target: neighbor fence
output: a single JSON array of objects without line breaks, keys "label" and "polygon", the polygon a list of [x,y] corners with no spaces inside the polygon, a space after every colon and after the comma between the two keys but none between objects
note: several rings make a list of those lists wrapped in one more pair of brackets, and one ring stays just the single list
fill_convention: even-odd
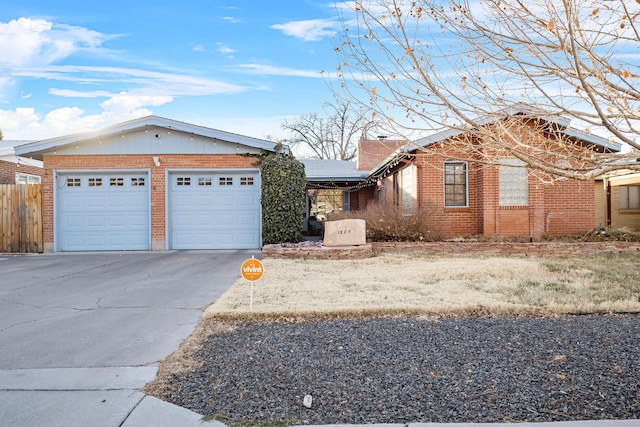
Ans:
[{"label": "neighbor fence", "polygon": [[36,253],[43,252],[42,202],[41,184],[1,184],[0,189],[0,253]]}]

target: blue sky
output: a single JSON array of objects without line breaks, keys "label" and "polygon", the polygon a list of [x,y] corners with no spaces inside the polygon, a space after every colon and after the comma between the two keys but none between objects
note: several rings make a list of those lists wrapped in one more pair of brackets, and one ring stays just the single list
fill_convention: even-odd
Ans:
[{"label": "blue sky", "polygon": [[302,114],[321,110],[323,103],[333,99],[327,78],[336,70],[337,60],[334,50],[340,31],[337,8],[343,4],[311,0],[284,0],[269,2],[242,0],[195,0],[146,2],[115,0],[107,2],[52,0],[22,0],[4,3],[0,9],[0,127],[6,139],[38,139],[58,136],[152,114],[260,138],[287,136],[279,125]]}]

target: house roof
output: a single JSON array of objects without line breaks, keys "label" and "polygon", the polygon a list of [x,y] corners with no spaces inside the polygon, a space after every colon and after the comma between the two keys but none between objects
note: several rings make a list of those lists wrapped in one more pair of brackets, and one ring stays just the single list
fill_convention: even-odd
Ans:
[{"label": "house roof", "polygon": [[[570,138],[579,140],[602,147],[613,152],[620,152],[623,144],[571,127],[569,119],[558,117],[552,117],[532,108],[522,104],[517,104],[513,106],[508,107],[494,115],[489,115],[478,118],[474,120],[479,126],[483,126],[510,116],[521,115],[528,117],[532,117],[541,118],[549,123],[553,123],[558,126],[559,132]],[[471,128],[468,126],[459,128],[450,128],[419,139],[415,143],[402,146],[396,150],[372,169],[369,175],[370,178],[382,175],[412,151],[416,151],[418,147],[427,147],[434,144],[463,134]]]},{"label": "house roof", "polygon": [[96,138],[104,138],[115,135],[123,135],[152,127],[159,127],[182,132],[243,145],[254,148],[272,151],[276,143],[269,141],[187,123],[153,115],[111,125],[97,130],[77,133],[43,140],[35,141],[15,147],[15,154],[25,156],[40,157],[45,153],[61,147],[73,144],[86,140]]},{"label": "house roof", "polygon": [[[540,118],[547,122],[552,123],[558,126],[558,131],[569,138],[581,140],[587,143],[602,147],[607,150],[615,152],[620,152],[622,148],[622,144],[600,136],[594,135],[588,132],[573,128],[570,120],[565,118],[553,117],[548,114],[522,104],[517,104],[493,114],[481,117],[474,120],[478,125],[482,126],[490,124],[507,117],[519,115],[534,118]],[[463,134],[471,128],[468,126],[463,126],[460,128],[448,129],[441,131],[415,141],[417,146],[425,147],[445,140]]]},{"label": "house roof", "polygon": [[32,141],[18,140],[0,140],[0,160],[3,161],[19,164],[23,164],[36,167],[42,167],[42,161],[36,160],[29,158],[16,156],[15,151],[15,147],[23,145],[31,142]]},{"label": "house roof", "polygon": [[28,140],[0,140],[0,156],[5,155],[11,155],[15,154],[14,148],[17,146],[26,144],[32,142]]},{"label": "house roof", "polygon": [[363,170],[357,170],[355,161],[334,160],[324,159],[303,159],[299,161],[304,164],[307,178],[308,181],[359,181],[365,179],[369,175],[369,171]]}]

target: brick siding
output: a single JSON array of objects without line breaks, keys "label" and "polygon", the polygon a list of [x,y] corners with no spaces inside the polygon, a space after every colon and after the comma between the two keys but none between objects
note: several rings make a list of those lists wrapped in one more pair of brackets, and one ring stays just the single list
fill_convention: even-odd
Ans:
[{"label": "brick siding", "polygon": [[[499,206],[499,167],[473,161],[483,154],[470,150],[468,146],[456,140],[446,140],[430,146],[427,151],[418,151],[410,164],[416,167],[416,211],[429,216],[433,229],[444,238],[479,235],[532,238],[539,241],[545,236],[557,236],[570,235],[591,230],[597,225],[594,182],[565,179],[555,180],[546,174],[539,171],[530,170],[528,181],[528,206]],[[458,161],[453,159],[463,159],[467,166],[467,207],[447,207],[444,201],[444,163]],[[397,202],[394,192],[393,174],[409,165],[401,163],[382,180],[382,188],[375,200],[383,205],[391,206]],[[481,152],[493,159],[505,156],[512,157],[505,153],[489,150]],[[522,132],[521,138],[534,138],[529,134]],[[552,152],[549,161],[553,163]],[[549,136],[539,139],[545,141]]]},{"label": "brick siding", "polygon": [[112,170],[116,169],[133,170],[150,170],[151,212],[151,250],[164,250],[166,239],[166,220],[165,216],[166,208],[166,187],[165,178],[167,169],[219,169],[254,168],[255,158],[230,154],[216,155],[188,154],[167,154],[158,156],[160,161],[160,166],[156,167],[153,161],[152,155],[50,155],[44,156],[44,164],[46,173],[43,177],[43,209],[44,239],[45,251],[52,251],[54,239],[53,218],[53,169],[59,172],[66,170],[74,171],[95,170]]},{"label": "brick siding", "polygon": [[17,173],[21,173],[38,176],[42,176],[44,173],[44,169],[33,166],[22,164],[19,165],[15,163],[6,161],[0,160],[0,184],[16,184],[15,175]]},{"label": "brick siding", "polygon": [[379,140],[358,140],[357,157],[357,164],[356,168],[359,170],[366,170],[368,171],[378,165],[397,149],[408,143],[404,140],[391,140],[381,139]]}]

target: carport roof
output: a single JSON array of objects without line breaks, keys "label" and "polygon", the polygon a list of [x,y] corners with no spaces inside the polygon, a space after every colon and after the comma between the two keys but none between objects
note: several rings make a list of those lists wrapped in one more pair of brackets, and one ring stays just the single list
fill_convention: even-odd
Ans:
[{"label": "carport roof", "polygon": [[35,141],[14,147],[16,155],[40,158],[45,153],[60,147],[95,138],[102,138],[114,135],[122,135],[151,127],[158,127],[220,140],[269,151],[273,151],[276,143],[260,139],[214,129],[153,115],[111,125],[97,130],[83,132],[42,140]]},{"label": "carport roof", "polygon": [[328,159],[302,159],[301,161],[304,165],[307,178],[307,181],[360,181],[364,179],[369,175],[369,171],[365,170],[357,170],[355,161],[336,160]]}]

